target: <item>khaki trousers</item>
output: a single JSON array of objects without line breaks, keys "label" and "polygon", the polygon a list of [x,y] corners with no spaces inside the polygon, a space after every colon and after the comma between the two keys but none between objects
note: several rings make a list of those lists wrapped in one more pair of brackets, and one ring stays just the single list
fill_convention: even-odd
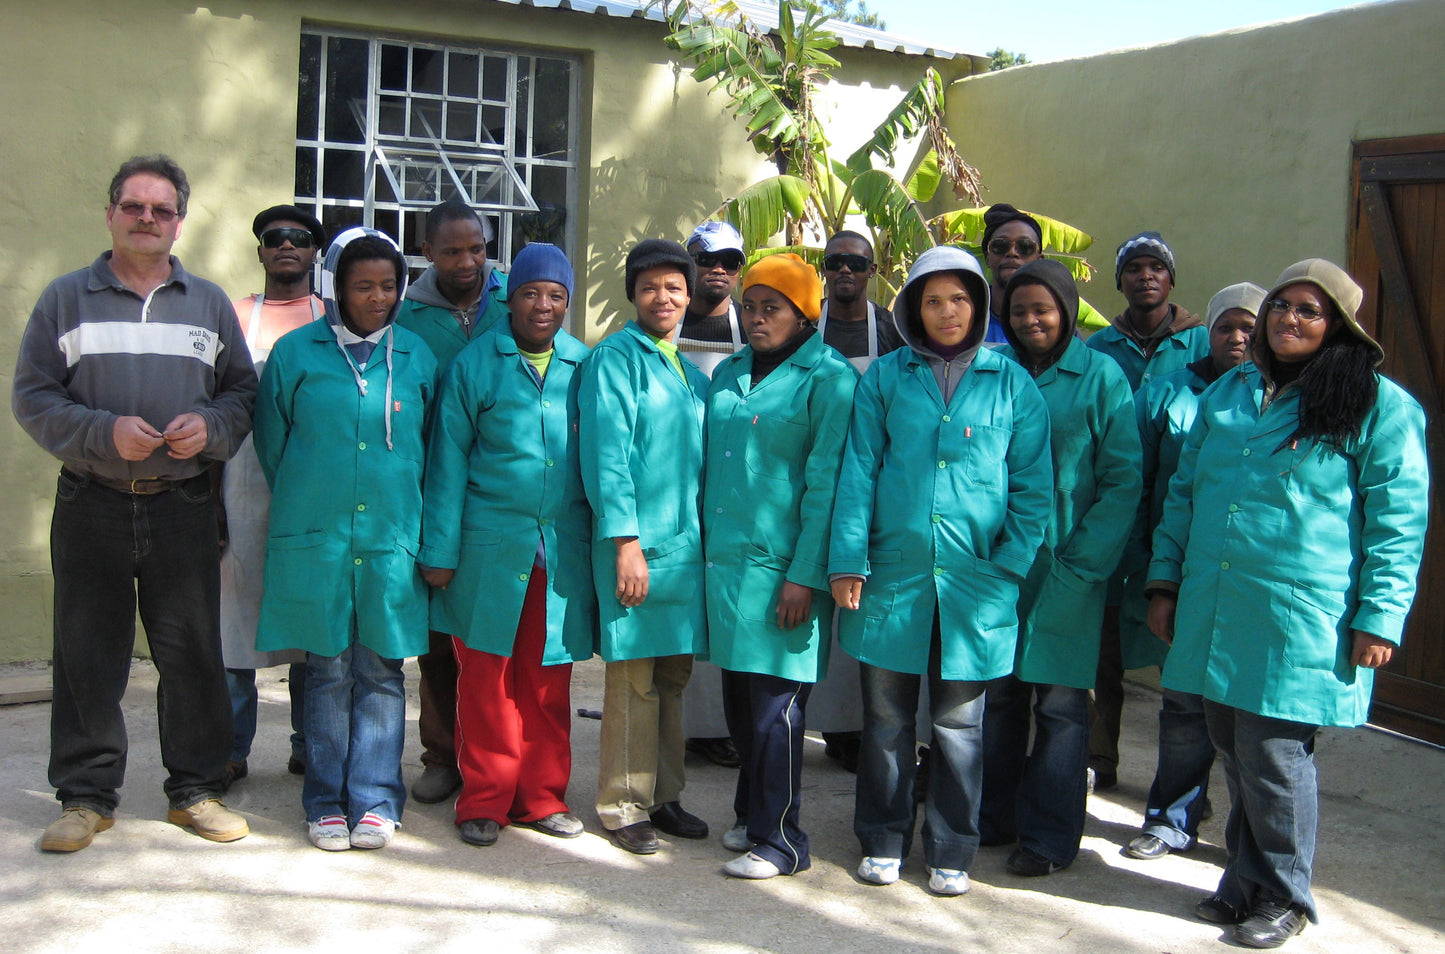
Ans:
[{"label": "khaki trousers", "polygon": [[678,800],[684,786],[684,739],[682,731],[682,697],[694,663],[691,654],[610,662],[605,667],[604,699],[600,741],[597,813],[604,827],[612,831],[649,819],[649,809]]}]

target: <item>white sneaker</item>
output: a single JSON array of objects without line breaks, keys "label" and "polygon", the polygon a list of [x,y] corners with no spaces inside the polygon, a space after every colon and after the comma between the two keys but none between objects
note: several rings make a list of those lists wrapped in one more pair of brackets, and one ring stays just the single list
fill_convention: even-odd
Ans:
[{"label": "white sneaker", "polygon": [[381,816],[374,812],[368,811],[351,831],[349,840],[351,847],[363,849],[377,849],[387,846],[392,839],[396,826],[396,822]]},{"label": "white sneaker", "polygon": [[858,877],[864,882],[877,885],[889,885],[897,882],[900,876],[902,860],[897,858],[875,857],[869,856],[863,858],[857,870]]},{"label": "white sneaker", "polygon": [[351,845],[346,817],[339,815],[330,815],[308,824],[308,838],[314,846],[324,851],[338,851],[350,849]]},{"label": "white sneaker", "polygon": [[727,831],[722,838],[722,844],[728,850],[735,852],[748,852],[753,844],[747,834],[747,827],[745,823],[739,823]]},{"label": "white sneaker", "polygon": [[771,878],[782,874],[781,870],[772,862],[751,852],[734,858],[722,866],[722,870],[726,875],[737,878],[760,880]]},{"label": "white sneaker", "polygon": [[956,869],[929,868],[930,877],[927,888],[933,893],[942,896],[958,896],[967,893],[971,886],[968,874],[964,871]]}]

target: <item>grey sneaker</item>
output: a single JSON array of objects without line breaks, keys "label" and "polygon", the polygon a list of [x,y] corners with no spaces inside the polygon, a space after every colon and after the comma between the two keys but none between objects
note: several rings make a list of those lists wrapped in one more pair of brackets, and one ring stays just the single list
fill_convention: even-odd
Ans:
[{"label": "grey sneaker", "polygon": [[745,823],[738,823],[723,835],[722,844],[727,850],[735,852],[746,852],[750,850],[753,844],[747,833],[747,827]]},{"label": "grey sneaker", "polygon": [[102,815],[90,808],[77,806],[64,809],[61,816],[47,827],[40,842],[40,850],[51,852],[74,852],[89,846],[97,832],[110,829],[114,823],[114,818]]},{"label": "grey sneaker", "polygon": [[565,838],[574,838],[583,834],[584,826],[581,820],[569,812],[554,813],[534,821],[517,821],[512,823],[517,827],[529,828],[554,837]]}]

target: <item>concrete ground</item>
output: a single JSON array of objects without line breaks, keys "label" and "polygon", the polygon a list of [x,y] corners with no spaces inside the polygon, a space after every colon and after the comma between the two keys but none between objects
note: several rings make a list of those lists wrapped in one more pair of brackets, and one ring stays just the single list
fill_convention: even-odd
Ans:
[{"label": "concrete ground", "polygon": [[[685,805],[713,825],[712,838],[703,842],[669,841],[652,857],[631,856],[609,843],[592,813],[599,722],[576,719],[571,805],[588,824],[587,835],[567,842],[529,831],[505,830],[494,848],[475,849],[456,838],[450,805],[409,805],[395,843],[384,851],[322,853],[305,840],[299,778],[286,774],[288,714],[283,667],[261,673],[262,716],[248,778],[237,783],[226,801],[249,817],[253,834],[233,845],[212,844],[167,823],[155,723],[155,672],[148,663],[136,662],[126,708],[132,746],[127,783],[116,825],[82,853],[59,855],[38,852],[39,835],[59,811],[46,781],[49,705],[36,703],[0,707],[0,950],[12,952],[140,951],[293,951],[789,952],[977,951],[1214,952],[1225,949],[1219,929],[1191,918],[1191,906],[1218,881],[1226,795],[1217,769],[1214,789],[1218,814],[1204,826],[1204,845],[1187,855],[1140,863],[1119,854],[1136,831],[1153,766],[1157,694],[1131,685],[1126,705],[1120,787],[1091,797],[1082,854],[1070,870],[1030,881],[1005,872],[1006,847],[981,851],[970,895],[948,900],[929,895],[917,845],[898,885],[874,888],[854,880],[858,849],[851,831],[853,779],[811,743],[806,754],[804,824],[813,841],[814,868],[797,876],[756,883],[727,879],[718,868],[730,855],[717,840],[729,824],[733,773],[690,758]],[[1445,752],[1384,733],[1327,730],[1319,744],[1322,819],[1314,885],[1324,920],[1287,945],[1295,952],[1445,952]],[[595,661],[575,668],[574,707],[601,708],[601,664]],[[408,725],[405,775],[409,785],[420,772],[415,726]],[[409,664],[410,718],[415,720],[415,668]]]}]

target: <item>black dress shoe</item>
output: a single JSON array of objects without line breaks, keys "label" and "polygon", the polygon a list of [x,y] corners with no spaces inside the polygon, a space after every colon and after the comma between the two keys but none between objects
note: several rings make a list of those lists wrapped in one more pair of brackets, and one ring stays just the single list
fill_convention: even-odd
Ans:
[{"label": "black dress shoe", "polygon": [[1234,929],[1234,941],[1247,947],[1268,949],[1278,947],[1303,930],[1308,917],[1301,906],[1290,904],[1286,905],[1271,901],[1257,901],[1248,914]]},{"label": "black dress shoe", "polygon": [[705,839],[708,835],[708,825],[700,818],[682,809],[679,803],[674,801],[662,805],[650,812],[652,824],[656,829],[673,836],[686,839]]},{"label": "black dress shoe", "polygon": [[287,766],[288,774],[304,776],[306,771],[306,765],[305,760],[292,756],[288,759]]},{"label": "black dress shoe", "polygon": [[496,843],[499,837],[500,825],[493,819],[471,819],[462,822],[459,826],[459,835],[464,842],[481,847],[488,847]]},{"label": "black dress shoe", "polygon": [[636,854],[645,855],[655,853],[659,846],[652,822],[642,821],[610,832],[619,847]]},{"label": "black dress shoe", "polygon": [[1123,853],[1129,857],[1141,860],[1154,860],[1167,856],[1173,849],[1166,842],[1152,834],[1145,833],[1137,836],[1123,849]]},{"label": "black dress shoe", "polygon": [[741,763],[740,756],[731,738],[693,738],[685,741],[685,750],[696,754],[718,766],[726,768],[739,768]]},{"label": "black dress shoe", "polygon": [[1243,912],[1226,901],[1219,894],[1214,894],[1199,901],[1194,908],[1194,913],[1197,918],[1206,922],[1221,925],[1237,925],[1243,920],[1244,916]]},{"label": "black dress shoe", "polygon": [[856,775],[861,745],[861,735],[856,732],[845,732],[841,733],[822,733],[825,743],[825,756],[839,762],[845,771]]},{"label": "black dress shoe", "polygon": [[1006,862],[1007,869],[1013,874],[1023,877],[1035,877],[1046,876],[1061,870],[1065,867],[1027,848],[1020,847],[1009,856]]}]

